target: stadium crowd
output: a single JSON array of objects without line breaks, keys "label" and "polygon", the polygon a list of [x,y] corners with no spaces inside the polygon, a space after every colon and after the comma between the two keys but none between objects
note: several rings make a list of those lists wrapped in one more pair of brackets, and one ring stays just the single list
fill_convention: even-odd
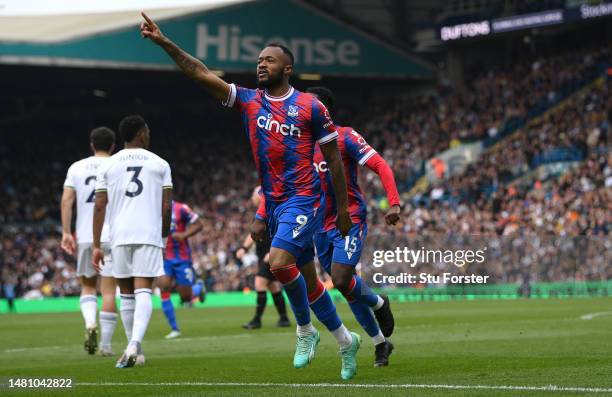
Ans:
[{"label": "stadium crowd", "polygon": [[[484,244],[491,247],[485,268],[470,268],[470,272],[492,274],[497,282],[523,282],[527,280],[595,279],[612,277],[609,236],[612,225],[612,146],[611,122],[612,102],[609,79],[593,83],[605,64],[611,64],[609,47],[522,62],[510,68],[484,74],[467,87],[455,89],[443,88],[430,95],[368,105],[369,112],[350,121],[392,166],[404,201],[402,224],[393,230],[384,225],[385,194],[373,173],[361,172],[362,187],[369,200],[369,238],[364,258],[371,257],[372,249],[385,249],[402,244],[419,248],[424,245],[455,247]],[[241,290],[250,286],[256,269],[237,260],[235,254],[247,233],[254,211],[249,198],[257,179],[247,144],[237,132],[230,139],[223,129],[197,135],[188,120],[170,122],[159,113],[147,117],[153,128],[152,149],[172,164],[176,198],[191,205],[204,221],[204,230],[191,240],[195,265],[211,291]],[[37,145],[27,145],[32,136],[15,134],[0,138],[0,275],[3,285],[14,285],[18,295],[29,297],[74,295],[78,293],[74,259],[60,250],[59,198],[67,166],[79,157],[74,146],[57,139],[54,134],[36,135]],[[459,174],[435,181],[426,191],[410,197],[408,191],[416,177],[421,175],[426,161],[439,152],[462,142],[484,140],[488,146],[478,161]],[[561,163],[563,171],[549,177],[539,177],[538,166]],[[432,263],[418,267],[418,271],[445,272],[448,264]],[[566,253],[581,247],[580,259]],[[76,137],[83,131],[66,131]],[[466,268],[452,267],[453,271],[462,272]],[[372,271],[366,262],[361,270]],[[84,146],[80,157],[87,154]]]},{"label": "stadium crowd", "polygon": [[406,186],[423,172],[425,163],[437,153],[461,143],[488,138],[489,143],[501,138],[530,119],[554,105],[586,83],[593,80],[610,61],[610,47],[600,49],[571,52],[545,58],[534,58],[482,73],[467,86],[454,89],[441,87],[431,95],[377,101],[366,106],[373,111],[358,119],[357,125],[362,126],[363,133],[372,146],[385,151],[385,158],[392,163],[398,180]]}]

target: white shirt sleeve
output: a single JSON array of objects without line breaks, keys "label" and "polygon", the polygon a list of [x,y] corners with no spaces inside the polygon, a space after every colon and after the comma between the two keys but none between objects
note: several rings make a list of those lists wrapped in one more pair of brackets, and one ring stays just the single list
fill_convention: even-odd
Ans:
[{"label": "white shirt sleeve", "polygon": [[107,173],[108,167],[104,165],[103,164],[100,168],[98,173],[96,177],[95,192],[101,191],[107,191],[108,189]]},{"label": "white shirt sleeve", "polygon": [[334,140],[337,139],[338,135],[338,133],[339,132],[335,131],[319,139],[317,142],[321,145],[321,144],[325,144]]},{"label": "white shirt sleeve", "polygon": [[164,189],[168,188],[172,189],[173,187],[171,172],[171,168],[167,162],[165,162],[164,167],[163,181],[162,185]]},{"label": "white shirt sleeve", "polygon": [[74,174],[74,164],[69,167],[67,174],[63,187],[69,187],[73,189],[77,188],[76,187],[76,184]]},{"label": "white shirt sleeve", "polygon": [[359,165],[364,166],[367,161],[373,156],[377,153],[375,149],[371,149],[358,161]]},{"label": "white shirt sleeve", "polygon": [[235,84],[231,83],[233,84],[229,84],[230,90],[228,94],[228,98],[226,100],[222,101],[222,105],[228,107],[233,107],[236,99],[237,91]]}]

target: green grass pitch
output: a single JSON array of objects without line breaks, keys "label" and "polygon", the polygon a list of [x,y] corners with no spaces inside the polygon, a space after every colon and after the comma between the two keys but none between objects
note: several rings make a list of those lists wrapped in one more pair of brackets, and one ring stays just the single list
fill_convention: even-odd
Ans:
[{"label": "green grass pitch", "polygon": [[[391,339],[396,347],[389,368],[373,368],[373,344],[356,322],[345,304],[338,304],[341,316],[350,329],[358,331],[363,337],[357,377],[348,383],[339,379],[340,359],[334,339],[319,323],[314,322],[323,335],[315,359],[308,368],[297,370],[291,366],[295,340],[294,329],[275,329],[276,314],[273,307],[267,307],[262,330],[246,331],[239,327],[253,315],[251,308],[199,309],[178,309],[177,314],[183,333],[183,339],[168,341],[162,338],[168,331],[162,311],[155,311],[143,345],[147,358],[147,366],[121,370],[113,368],[116,358],[88,356],[82,348],[83,328],[80,313],[0,316],[0,377],[5,384],[8,377],[69,377],[75,379],[76,387],[69,390],[39,390],[17,391],[0,389],[1,396],[92,396],[113,395],[152,396],[241,395],[408,396],[511,396],[612,395],[612,298],[554,300],[462,301],[393,304],[397,329]],[[126,338],[119,323],[113,340],[116,354],[124,347]],[[598,312],[588,321],[580,317]]]}]

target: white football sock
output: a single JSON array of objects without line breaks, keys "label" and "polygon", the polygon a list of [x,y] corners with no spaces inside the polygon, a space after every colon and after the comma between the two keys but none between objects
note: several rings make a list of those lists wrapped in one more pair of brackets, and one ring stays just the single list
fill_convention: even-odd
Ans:
[{"label": "white football sock", "polygon": [[81,295],[80,300],[80,306],[81,310],[85,323],[86,328],[95,328],[97,325],[96,321],[97,307],[97,297],[94,295]]},{"label": "white football sock", "polygon": [[351,345],[352,341],[352,336],[348,330],[344,325],[345,324],[341,324],[340,327],[335,330],[331,332],[337,340],[338,344],[341,348],[345,348]]},{"label": "white football sock", "polygon": [[316,330],[312,323],[311,322],[305,325],[297,325],[297,329],[296,332],[298,336],[306,336],[314,333]]},{"label": "white football sock", "polygon": [[385,338],[381,331],[379,330],[378,334],[373,337],[372,338],[373,343],[375,346],[381,343],[385,342],[386,339]]},{"label": "white football sock", "polygon": [[380,297],[382,296],[378,295],[378,300],[376,304],[372,309],[375,311],[379,309],[384,305],[384,300]]},{"label": "white football sock", "polygon": [[152,299],[151,297],[152,293],[151,289],[145,288],[135,289],[135,305],[133,329],[132,337],[129,343],[141,343],[145,335],[152,313]]},{"label": "white football sock", "polygon": [[115,312],[107,312],[101,311],[99,316],[100,320],[101,336],[101,347],[104,349],[109,349],[110,351],[113,336],[117,322],[118,316]]},{"label": "white football sock", "polygon": [[135,300],[134,294],[120,294],[120,303],[121,301],[120,311],[121,317],[128,343],[131,339],[134,320]]}]

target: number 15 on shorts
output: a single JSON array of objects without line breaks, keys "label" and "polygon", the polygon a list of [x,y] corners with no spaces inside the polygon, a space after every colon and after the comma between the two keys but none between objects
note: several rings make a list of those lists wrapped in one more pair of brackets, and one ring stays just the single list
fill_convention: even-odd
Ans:
[{"label": "number 15 on shorts", "polygon": [[348,235],[350,236],[345,236],[345,241],[344,250],[346,253],[349,259],[351,259],[352,255],[356,253],[357,251],[357,244],[358,242],[357,237]]}]

